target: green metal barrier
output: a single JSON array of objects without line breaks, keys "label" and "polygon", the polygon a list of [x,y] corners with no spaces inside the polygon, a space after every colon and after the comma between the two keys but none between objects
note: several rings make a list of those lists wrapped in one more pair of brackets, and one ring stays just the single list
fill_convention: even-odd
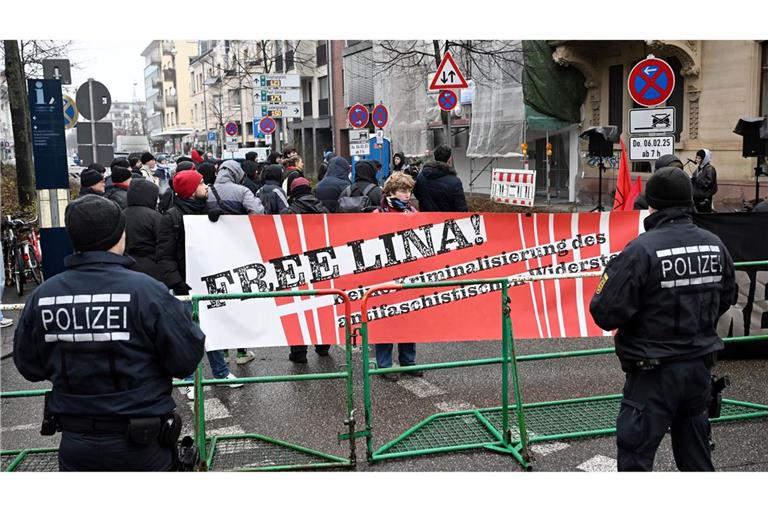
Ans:
[{"label": "green metal barrier", "polygon": [[[366,438],[367,458],[371,461],[479,448],[484,448],[513,456],[523,467],[528,467],[531,459],[529,452],[522,397],[517,368],[517,360],[515,356],[508,294],[509,280],[501,278],[431,283],[399,284],[374,286],[363,296],[361,308],[362,316],[363,382],[365,409],[365,430],[354,435]],[[502,333],[500,362],[502,367],[501,384],[501,404],[498,425],[494,425],[478,413],[463,425],[457,424],[449,425],[442,419],[453,415],[449,414],[438,414],[411,428],[399,438],[374,451],[373,446],[373,416],[371,396],[371,375],[409,371],[420,369],[450,368],[488,364],[488,360],[430,364],[382,369],[371,369],[369,361],[368,301],[373,294],[385,290],[397,290],[465,286],[470,285],[501,286],[501,319]],[[514,396],[516,425],[510,424],[509,383],[510,371],[512,379],[512,389]]]},{"label": "green metal barrier", "polygon": [[[615,423],[622,395],[608,395],[540,403],[522,404],[517,368],[518,362],[601,355],[615,353],[614,347],[514,356],[514,342],[510,321],[508,345],[502,339],[502,357],[417,365],[408,367],[370,370],[367,363],[363,367],[366,430],[355,434],[367,438],[367,455],[370,462],[383,460],[482,448],[513,454],[525,469],[532,469],[532,459],[526,447],[531,443],[615,434]],[[374,450],[373,446],[372,407],[370,392],[370,375],[416,370],[430,370],[491,365],[509,365],[514,371],[515,405],[507,405],[505,390],[501,408],[479,409],[435,414],[407,430],[395,439]],[[721,416],[710,421],[715,423],[768,417],[768,405],[724,399]],[[363,300],[363,321],[361,329],[363,340],[363,360],[367,362],[369,355],[367,315],[367,298],[378,290],[420,288],[443,286],[465,286],[485,281],[456,281],[370,289]],[[768,335],[724,338],[726,344],[768,340]],[[767,260],[735,263],[736,268],[768,265]],[[510,413],[510,408],[518,418],[518,428],[510,427],[506,419]],[[582,274],[577,276],[546,276],[544,279],[586,277]],[[502,373],[502,388],[507,391],[506,368]],[[511,281],[536,281],[541,277],[530,277]],[[518,452],[508,449],[513,444],[521,448]],[[505,328],[502,336],[508,336]]]},{"label": "green metal barrier", "polygon": [[195,393],[194,409],[195,413],[195,436],[201,460],[201,470],[234,471],[261,471],[351,468],[356,465],[356,458],[354,437],[349,435],[349,459],[316,451],[299,445],[277,440],[257,434],[238,434],[207,437],[205,427],[204,397],[205,387],[221,384],[243,384],[342,379],[346,381],[346,399],[347,417],[343,424],[353,433],[355,428],[353,386],[353,373],[349,298],[344,291],[333,289],[317,290],[195,295],[191,297],[194,322],[199,322],[199,301],[308,296],[338,296],[343,300],[346,321],[345,334],[345,371],[332,373],[251,377],[232,379],[204,379],[202,373],[202,362],[197,368],[194,381]]}]

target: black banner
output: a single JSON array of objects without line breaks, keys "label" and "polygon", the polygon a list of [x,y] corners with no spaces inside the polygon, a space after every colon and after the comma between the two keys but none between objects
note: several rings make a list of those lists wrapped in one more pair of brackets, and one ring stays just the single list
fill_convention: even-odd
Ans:
[{"label": "black banner", "polygon": [[[718,332],[722,337],[768,335],[768,265],[736,268],[736,281],[738,288],[738,299],[736,304],[719,319]],[[768,213],[724,213],[720,214],[694,214],[694,223],[700,227],[718,235],[727,247],[734,262],[759,261],[768,261]],[[721,356],[725,358],[768,358],[768,340],[727,345]]]}]

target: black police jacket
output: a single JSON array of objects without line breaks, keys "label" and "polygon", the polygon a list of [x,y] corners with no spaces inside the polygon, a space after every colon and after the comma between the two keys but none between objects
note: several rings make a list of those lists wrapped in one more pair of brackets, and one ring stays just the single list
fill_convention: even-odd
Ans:
[{"label": "black police jacket", "polygon": [[14,362],[20,373],[29,381],[50,380],[54,386],[48,404],[52,413],[88,416],[152,417],[169,413],[176,407],[171,395],[173,377],[184,378],[193,372],[203,355],[205,335],[191,319],[183,304],[171,295],[163,284],[146,275],[129,269],[133,262],[131,258],[101,251],[74,254],[65,259],[66,271],[51,278],[38,287],[27,302],[14,337]]},{"label": "black police jacket", "polygon": [[736,301],[733,262],[725,246],[717,236],[694,225],[688,209],[670,208],[652,214],[645,219],[646,232],[628,244],[621,253],[608,263],[590,305],[590,312],[597,325],[606,330],[618,329],[615,338],[616,353],[621,360],[630,362],[650,359],[671,360],[695,358],[722,349],[724,344],[716,331],[717,319]]}]

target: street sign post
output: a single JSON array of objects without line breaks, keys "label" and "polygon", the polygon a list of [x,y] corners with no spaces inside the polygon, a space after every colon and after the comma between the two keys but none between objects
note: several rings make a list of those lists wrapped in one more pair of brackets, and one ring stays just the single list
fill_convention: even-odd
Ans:
[{"label": "street sign post", "polygon": [[301,103],[301,93],[300,89],[288,89],[284,88],[278,89],[268,89],[264,88],[259,90],[256,102],[269,103]]},{"label": "street sign post", "polygon": [[79,112],[77,108],[75,100],[70,97],[66,95],[62,95],[63,104],[63,108],[64,122],[65,129],[71,129],[77,124],[78,120]]},{"label": "street sign post", "polygon": [[451,111],[456,107],[458,103],[458,99],[457,95],[454,91],[450,90],[442,90],[438,96],[438,105],[441,110],[447,111]]},{"label": "street sign post", "polygon": [[373,108],[372,115],[372,122],[375,127],[381,129],[385,127],[388,122],[389,117],[389,113],[387,107],[383,104],[378,104]]},{"label": "street sign post", "polygon": [[631,97],[635,102],[644,107],[653,107],[665,102],[673,92],[675,85],[675,77],[674,72],[668,63],[651,55],[634,66],[628,77],[628,89]]},{"label": "street sign post", "polygon": [[437,70],[429,87],[429,90],[456,89],[468,88],[469,86],[466,80],[452,56],[447,50]]},{"label": "street sign post", "polygon": [[299,103],[285,103],[273,104],[256,102],[258,103],[254,103],[254,114],[264,117],[268,116],[274,118],[297,118],[301,117],[301,107]]},{"label": "street sign post", "polygon": [[239,132],[238,128],[237,123],[233,122],[234,121],[230,121],[226,123],[225,128],[225,133],[230,136],[236,136]]},{"label": "street sign post", "polygon": [[370,132],[366,129],[359,129],[355,130],[349,130],[349,140],[350,156],[366,156],[370,154],[370,145],[369,141],[370,137]]},{"label": "street sign post", "polygon": [[[110,109],[111,105],[111,96],[107,88],[101,83],[90,78],[78,88],[76,96],[76,104],[81,115],[86,119],[93,121],[90,125],[91,129],[90,141],[97,141],[96,126],[95,122],[106,116]],[[90,145],[90,152],[85,146],[82,150],[79,145],[79,152],[84,164],[89,165],[96,162],[102,163],[102,165],[108,164],[113,158],[114,151],[110,144],[110,151],[103,147],[100,151],[95,143]],[[78,144],[87,144],[81,139],[78,133]]]},{"label": "street sign post", "polygon": [[666,135],[662,136],[646,136],[630,137],[629,159],[633,161],[650,161],[655,160],[661,156],[674,154],[674,135]]},{"label": "street sign post", "polygon": [[348,114],[348,121],[351,126],[358,129],[362,128],[368,124],[369,118],[369,110],[363,105],[358,103],[349,108]]},{"label": "street sign post", "polygon": [[674,107],[664,107],[660,108],[630,109],[630,133],[635,134],[662,133],[674,133],[676,112]]}]

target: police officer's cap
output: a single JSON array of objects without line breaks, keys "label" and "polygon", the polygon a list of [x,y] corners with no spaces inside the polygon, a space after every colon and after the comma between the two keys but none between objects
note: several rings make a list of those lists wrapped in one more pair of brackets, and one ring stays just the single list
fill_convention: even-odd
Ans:
[{"label": "police officer's cap", "polygon": [[116,202],[96,195],[87,195],[74,201],[67,206],[65,213],[65,222],[66,230],[72,242],[75,252],[96,251],[106,251],[118,243],[125,229],[126,223],[126,216]]},{"label": "police officer's cap", "polygon": [[693,193],[691,181],[687,174],[681,169],[674,167],[664,167],[656,170],[648,181],[646,187],[646,198],[649,205],[657,210],[674,207],[693,207]]}]

